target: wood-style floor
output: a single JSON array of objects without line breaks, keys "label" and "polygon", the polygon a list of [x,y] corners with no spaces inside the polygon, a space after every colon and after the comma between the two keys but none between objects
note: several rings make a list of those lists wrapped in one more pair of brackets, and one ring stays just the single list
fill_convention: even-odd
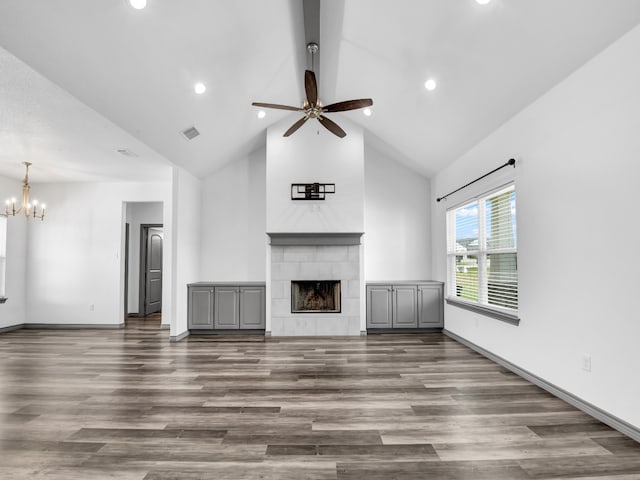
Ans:
[{"label": "wood-style floor", "polygon": [[0,335],[0,479],[253,479],[425,480],[434,479],[640,479],[640,445],[443,335],[373,335],[362,338],[264,338],[257,336],[193,336],[177,344],[169,343],[167,330],[159,330],[159,321],[130,321],[126,330],[20,330]]}]

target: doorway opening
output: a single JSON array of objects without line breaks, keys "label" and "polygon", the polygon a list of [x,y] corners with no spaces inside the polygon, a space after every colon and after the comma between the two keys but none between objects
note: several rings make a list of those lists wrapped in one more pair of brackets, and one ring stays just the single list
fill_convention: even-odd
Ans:
[{"label": "doorway opening", "polygon": [[123,298],[124,302],[124,321],[126,327],[136,328],[144,324],[148,327],[162,328],[163,266],[163,245],[164,241],[163,220],[163,202],[124,202],[123,208],[124,266]]}]

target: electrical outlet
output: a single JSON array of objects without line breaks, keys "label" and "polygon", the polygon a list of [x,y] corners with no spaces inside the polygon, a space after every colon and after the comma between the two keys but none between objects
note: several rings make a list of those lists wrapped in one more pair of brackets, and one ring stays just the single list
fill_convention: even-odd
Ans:
[{"label": "electrical outlet", "polygon": [[94,311],[95,307],[94,304],[90,304],[89,307],[89,311]]},{"label": "electrical outlet", "polygon": [[587,372],[591,372],[592,360],[591,356],[589,355],[584,354],[582,358],[582,370],[586,371]]}]

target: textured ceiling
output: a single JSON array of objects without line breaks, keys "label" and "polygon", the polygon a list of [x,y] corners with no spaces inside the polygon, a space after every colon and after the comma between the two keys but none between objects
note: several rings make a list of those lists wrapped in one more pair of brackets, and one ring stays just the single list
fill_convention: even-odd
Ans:
[{"label": "textured ceiling", "polygon": [[[0,5],[0,100],[0,174],[18,178],[22,175],[21,160],[33,161],[33,180],[58,180],[167,178],[171,162],[201,177],[263,145],[266,127],[286,117],[296,121],[296,114],[272,110],[260,121],[251,101],[301,104],[303,71],[306,65],[302,4],[299,0],[150,0],[147,9],[136,12],[121,0],[5,0]],[[320,15],[320,96],[324,103],[366,97],[374,98],[373,117],[364,117],[360,111],[331,115],[338,123],[343,115],[364,127],[370,140],[425,176],[435,173],[640,22],[639,0],[495,0],[483,7],[472,0],[322,0]],[[188,142],[178,132],[195,124],[202,135]],[[431,93],[422,86],[428,76],[436,77],[439,87]],[[203,81],[209,89],[201,97],[192,92],[195,81]],[[125,157],[115,152],[125,147],[139,156]]]}]

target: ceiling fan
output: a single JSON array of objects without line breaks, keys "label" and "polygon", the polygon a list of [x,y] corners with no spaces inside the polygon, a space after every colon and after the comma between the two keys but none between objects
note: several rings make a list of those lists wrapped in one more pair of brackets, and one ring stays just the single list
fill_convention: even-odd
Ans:
[{"label": "ceiling fan", "polygon": [[[325,116],[324,113],[331,113],[358,109],[368,107],[373,105],[372,99],[360,99],[343,101],[324,106],[318,98],[318,92],[315,74],[312,70],[305,70],[305,74],[304,78],[305,84],[306,99],[301,107],[267,103],[253,102],[252,105],[260,107],[304,112],[304,116],[293,124],[282,136],[288,137],[301,127],[308,119],[313,118],[317,119],[324,127],[332,133],[341,138],[346,137],[346,132],[337,124]],[[314,43],[308,46],[309,51],[315,53],[318,47]]]}]

